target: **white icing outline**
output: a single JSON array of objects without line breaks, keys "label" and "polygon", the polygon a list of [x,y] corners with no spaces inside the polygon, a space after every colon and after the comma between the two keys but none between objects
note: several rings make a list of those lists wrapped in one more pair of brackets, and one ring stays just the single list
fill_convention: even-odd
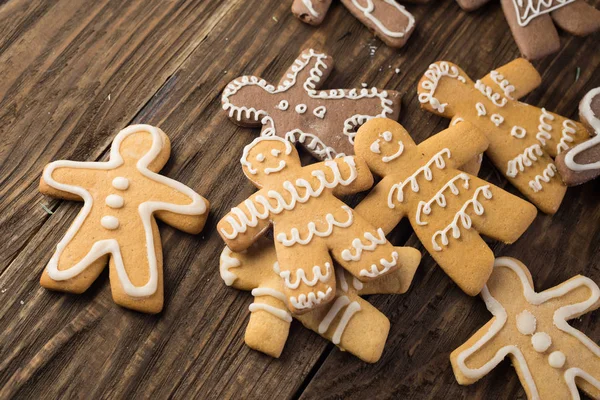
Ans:
[{"label": "white icing outline", "polygon": [[385,163],[387,163],[396,159],[402,154],[404,149],[404,145],[402,141],[398,141],[399,148],[397,152],[391,155],[382,157],[382,161]]},{"label": "white icing outline", "polygon": [[421,220],[421,212],[425,215],[430,215],[431,211],[431,206],[435,201],[440,207],[445,208],[447,203],[445,195],[442,193],[449,188],[452,194],[457,195],[460,193],[455,183],[458,180],[463,180],[464,184],[462,185],[465,189],[469,189],[469,182],[470,178],[468,174],[462,172],[449,180],[428,202],[420,201],[418,205],[415,219],[417,224],[423,226],[429,224]]},{"label": "white icing outline", "polygon": [[[268,304],[260,303],[252,303],[249,307],[249,312],[265,311],[282,320],[291,324],[292,320],[292,316],[288,311],[272,306]],[[251,291],[252,296],[256,297],[265,296],[271,297],[276,299],[280,301],[284,304],[286,304],[286,299],[284,294],[272,288],[260,287],[261,288],[256,288]]]},{"label": "white icing outline", "polygon": [[544,108],[541,109],[541,114],[539,119],[538,132],[536,135],[536,139],[540,142],[542,146],[546,146],[546,140],[552,139],[551,130],[552,132],[552,127],[551,123],[546,122],[546,119],[551,122],[555,120],[555,117]]},{"label": "white icing outline", "polygon": [[[368,244],[366,245],[363,244],[360,238],[353,239],[350,249],[344,249],[341,253],[341,257],[346,261],[359,261],[361,257],[363,251],[374,251],[379,245],[383,245],[388,242],[382,229],[378,227],[377,232],[379,238],[369,232],[365,232],[364,237]],[[355,251],[355,254],[352,254],[352,247]]]},{"label": "white icing outline", "polygon": [[504,122],[504,118],[502,115],[495,113],[494,115],[493,113],[490,117],[491,122],[493,123],[498,127]]},{"label": "white icing outline", "polygon": [[302,103],[297,105],[296,104],[295,109],[296,113],[300,114],[304,114],[307,110],[307,105]]},{"label": "white icing outline", "polygon": [[314,8],[311,0],[302,0],[302,2],[306,8],[313,17],[319,17],[319,14]]},{"label": "white icing outline", "polygon": [[[524,10],[521,13],[521,9],[523,6],[523,0],[513,0],[513,3],[515,10],[517,22],[521,27],[527,26],[531,20],[540,16],[551,12],[575,1],[576,0],[525,0],[527,3]],[[549,7],[543,10],[542,10],[543,7]],[[556,3],[553,6],[552,3]]]},{"label": "white icing outline", "polygon": [[[291,197],[289,203],[280,192],[273,190],[268,190],[266,196],[261,194],[254,197],[254,199],[246,199],[243,204],[246,206],[250,214],[249,216],[239,207],[232,208],[229,214],[223,218],[223,221],[228,223],[231,227],[233,231],[227,232],[223,227],[220,232],[228,239],[234,239],[241,233],[245,233],[248,227],[256,227],[259,220],[267,220],[271,214],[279,214],[285,210],[290,210],[294,209],[297,203],[306,203],[309,199],[319,197],[325,189],[332,189],[340,185],[346,186],[352,183],[358,176],[354,159],[351,155],[343,158],[343,160],[350,169],[350,176],[344,180],[338,166],[335,161],[325,161],[324,165],[332,171],[334,176],[331,182],[327,180],[323,171],[319,170],[312,171],[312,176],[317,178],[319,182],[318,188],[314,189],[311,183],[304,179],[297,179],[294,184],[289,181],[284,181],[282,185],[283,189],[288,192]],[[255,140],[265,140],[275,137],[260,137]],[[300,195],[298,188],[304,189],[304,194]],[[262,211],[258,210],[257,205],[262,206]],[[274,206],[269,200],[275,200]],[[276,138],[279,140],[289,143],[280,138]]]},{"label": "white icing outline", "polygon": [[[262,131],[262,136],[272,136],[276,134],[274,121],[266,110],[258,110],[252,107],[236,106],[230,102],[230,97],[234,95],[245,86],[251,85],[260,87],[270,94],[284,93],[295,85],[299,72],[306,68],[312,59],[316,58],[315,65],[309,70],[309,76],[303,84],[304,89],[309,97],[315,99],[336,100],[343,99],[358,100],[364,98],[380,98],[381,112],[376,115],[367,115],[357,114],[347,118],[344,122],[343,132],[352,145],[356,134],[355,128],[373,118],[383,117],[384,118],[393,113],[392,105],[393,101],[388,98],[388,91],[380,91],[376,88],[358,90],[354,89],[347,90],[343,89],[315,90],[328,66],[324,61],[328,55],[321,53],[317,53],[312,48],[301,54],[294,62],[291,67],[292,72],[286,75],[286,80],[276,87],[255,76],[244,76],[231,81],[224,90],[222,96],[222,108],[227,111],[229,117],[241,121],[242,115],[246,118],[261,122],[266,128]],[[321,154],[328,155],[336,151],[327,145],[328,149]],[[294,128],[293,133],[300,130]],[[282,136],[287,137],[289,131]],[[311,133],[301,132],[308,135]]]},{"label": "white icing outline", "polygon": [[[62,239],[57,245],[56,251],[45,269],[49,277],[56,281],[62,281],[70,279],[80,274],[92,263],[105,255],[110,254],[114,263],[116,272],[125,293],[133,297],[145,297],[150,296],[156,292],[158,284],[158,269],[154,243],[154,235],[152,227],[153,214],[157,211],[166,211],[186,215],[203,215],[207,209],[205,200],[189,187],[177,181],[149,170],[148,166],[160,153],[164,146],[162,131],[155,127],[148,125],[132,125],[120,131],[116,136],[112,143],[109,160],[105,162],[84,162],[65,160],[59,160],[48,164],[43,173],[43,178],[46,184],[58,190],[74,194],[83,199],[84,205]],[[102,170],[112,170],[122,165],[124,161],[120,151],[121,144],[126,137],[139,132],[148,132],[152,137],[152,145],[149,151],[137,161],[136,166],[138,171],[147,178],[180,192],[192,199],[192,203],[185,205],[180,205],[156,201],[148,201],[141,203],[138,207],[138,212],[144,228],[149,271],[149,280],[144,286],[134,286],[130,280],[124,266],[119,244],[116,239],[106,239],[95,242],[86,256],[75,265],[65,270],[58,270],[58,262],[64,250],[79,230],[93,207],[93,198],[90,192],[82,187],[57,182],[52,177],[53,172],[59,168],[68,168]],[[115,185],[115,179],[111,185]]]},{"label": "white icing outline", "polygon": [[393,192],[397,190],[397,194],[396,198],[399,203],[403,203],[404,196],[403,191],[405,186],[410,182],[412,192],[419,193],[419,185],[416,179],[419,174],[423,172],[424,176],[427,181],[431,181],[433,178],[433,174],[430,166],[435,163],[436,167],[441,170],[445,168],[446,164],[443,158],[444,153],[448,158],[451,158],[451,153],[448,148],[444,148],[433,156],[424,166],[418,169],[404,181],[392,185],[388,194],[388,207],[392,209],[396,207],[393,203]]},{"label": "white icing outline", "polygon": [[393,250],[392,254],[392,261],[387,261],[384,257],[379,260],[380,265],[384,267],[381,271],[378,269],[376,264],[372,264],[369,270],[365,269],[361,269],[359,273],[360,276],[374,278],[378,276],[382,275],[386,273],[397,265],[398,258],[399,256],[397,252]]},{"label": "white icing outline", "polygon": [[478,117],[485,116],[487,115],[487,111],[483,103],[479,102],[478,101],[475,105],[475,109],[476,107]]},{"label": "white icing outline", "polygon": [[[591,279],[581,276],[572,279],[556,287],[539,293],[535,292],[524,269],[512,259],[505,257],[495,259],[494,268],[506,267],[512,270],[519,278],[523,287],[523,292],[526,299],[530,304],[539,305],[565,294],[582,286],[588,287],[592,293],[588,299],[580,303],[560,307],[553,314],[553,324],[560,330],[576,338],[596,356],[600,358],[600,347],[581,332],[570,326],[566,321],[589,310],[600,298],[600,289]],[[533,400],[540,398],[534,380],[521,350],[515,345],[507,345],[497,351],[493,358],[479,368],[473,369],[466,366],[465,360],[481,348],[501,331],[507,320],[507,313],[503,306],[492,296],[486,284],[482,291],[481,295],[488,309],[494,316],[493,322],[487,332],[470,347],[459,353],[456,359],[457,368],[467,378],[477,380],[486,375],[500,363],[508,354],[512,354],[514,358],[513,363],[519,363],[523,379]],[[578,391],[575,382],[575,377],[581,377],[600,390],[600,382],[584,371],[578,368],[570,368],[565,372],[564,377],[574,399],[578,398]]]},{"label": "white icing outline", "polygon": [[536,193],[544,189],[543,188],[541,183],[542,181],[548,183],[552,177],[554,177],[557,170],[556,166],[550,162],[540,175],[536,175],[529,183],[530,188]]},{"label": "white icing outline", "polygon": [[508,161],[507,166],[506,174],[508,177],[515,178],[519,172],[523,172],[526,167],[531,167],[535,161],[539,161],[538,160],[537,156],[543,156],[544,153],[539,144],[534,144],[524,149],[523,153],[518,155],[513,159]]},{"label": "white icing outline", "polygon": [[501,74],[495,70],[491,70],[490,75],[491,79],[503,90],[504,96],[511,100],[515,100],[511,95],[515,90],[515,86],[511,85],[509,81]]},{"label": "white icing outline", "polygon": [[317,106],[313,111],[313,115],[314,115],[318,118],[322,119],[324,118],[327,111],[326,107],[324,106]]},{"label": "white icing outline", "polygon": [[[315,153],[319,158],[327,160],[347,156],[343,153],[337,153],[333,148],[328,146],[318,137],[312,134],[303,132],[299,128],[286,133],[285,138],[287,140],[294,144],[296,143],[300,143]],[[310,142],[306,141],[310,138]]]},{"label": "white icing outline", "polygon": [[289,103],[287,100],[283,99],[274,107],[282,111],[286,111],[289,107]]},{"label": "white icing outline", "polygon": [[337,345],[340,343],[342,336],[347,325],[356,312],[361,310],[360,304],[356,301],[350,302],[350,299],[346,296],[342,296],[337,298],[334,303],[320,323],[317,331],[322,335],[327,332],[331,324],[341,310],[343,308],[347,306],[336,328],[332,337],[332,342]]},{"label": "white icing outline", "polygon": [[499,107],[504,107],[507,103],[507,99],[498,93],[495,92],[492,88],[488,86],[480,80],[475,81],[475,88],[485,96],[495,105]]},{"label": "white icing outline", "polygon": [[565,165],[572,170],[578,172],[596,169],[600,169],[600,160],[594,163],[582,164],[575,162],[574,158],[583,151],[600,144],[600,116],[596,116],[591,108],[591,104],[594,97],[600,96],[600,87],[598,87],[589,91],[583,98],[580,104],[579,110],[581,115],[595,131],[596,136],[577,145],[570,150],[564,157]]},{"label": "white icing outline", "polygon": [[314,292],[309,292],[308,296],[302,292],[298,297],[292,296],[290,298],[290,302],[296,310],[307,309],[311,309],[315,306],[321,304],[326,298],[327,300],[333,289],[329,286],[325,292],[318,291],[316,296]]},{"label": "white icing outline", "polygon": [[360,5],[357,0],[352,0],[353,5],[364,14],[364,16],[374,23],[378,30],[385,35],[392,38],[403,38],[415,25],[415,17],[407,11],[405,7],[392,0],[382,0],[386,3],[394,7],[409,20],[404,31],[398,32],[389,30],[378,18],[373,15],[373,11],[375,10],[375,6],[373,0],[365,0],[367,4],[366,8]]},{"label": "white icing outline", "polygon": [[432,237],[432,246],[435,251],[441,251],[442,249],[435,240],[439,236],[441,239],[442,246],[448,246],[449,242],[448,237],[448,232],[452,230],[452,237],[456,239],[460,238],[461,234],[458,220],[464,228],[468,230],[472,227],[472,219],[466,212],[467,207],[471,204],[476,215],[483,215],[484,211],[484,206],[477,199],[480,193],[482,193],[485,199],[490,200],[493,196],[490,190],[490,185],[485,185],[477,188],[472,198],[466,202],[464,204],[461,208],[455,215],[453,221],[446,227],[442,230],[436,231]]},{"label": "white icing outline", "polygon": [[441,103],[434,95],[440,80],[445,76],[456,79],[462,83],[466,83],[466,79],[460,75],[459,69],[455,65],[450,66],[447,62],[432,63],[424,74],[421,86],[426,92],[419,93],[418,98],[420,103],[425,104],[430,104],[433,109],[441,113],[443,113],[448,103]]},{"label": "white icing outline", "polygon": [[557,155],[564,151],[567,151],[570,147],[569,143],[574,141],[573,137],[571,136],[577,132],[575,123],[568,119],[563,121],[562,137],[557,145],[556,149]]},{"label": "white icing outline", "polygon": [[237,275],[229,271],[232,268],[236,268],[241,266],[241,262],[239,259],[232,257],[233,253],[229,247],[225,246],[220,256],[220,267],[219,269],[221,277],[227,286],[231,286],[237,278]]},{"label": "white icing outline", "polygon": [[296,244],[305,245],[309,244],[312,240],[314,236],[321,237],[321,238],[330,236],[333,232],[334,227],[346,228],[352,225],[353,221],[353,213],[351,208],[345,205],[341,207],[347,214],[347,219],[345,222],[337,221],[331,212],[326,214],[325,219],[327,226],[326,230],[321,230],[317,229],[315,222],[311,221],[307,223],[307,235],[305,239],[301,239],[299,230],[295,227],[292,228],[290,234],[290,238],[288,238],[286,233],[282,232],[278,233],[275,239],[287,248]]}]

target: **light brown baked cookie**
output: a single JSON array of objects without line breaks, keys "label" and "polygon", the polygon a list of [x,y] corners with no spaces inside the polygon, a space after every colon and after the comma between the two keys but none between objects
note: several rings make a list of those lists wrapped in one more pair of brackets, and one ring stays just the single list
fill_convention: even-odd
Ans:
[{"label": "light brown baked cookie", "polygon": [[600,288],[589,278],[578,275],[555,287],[539,293],[535,292],[531,275],[524,264],[514,258],[502,257],[496,260],[493,272],[487,285],[482,292],[482,297],[494,317],[465,343],[453,352],[450,357],[457,381],[462,385],[473,384],[493,370],[505,358],[509,356],[529,399],[579,399],[578,387],[592,398],[600,398],[600,348],[589,338],[566,322],[600,307]]},{"label": "light brown baked cookie", "polygon": [[483,180],[457,169],[487,149],[489,142],[485,135],[468,122],[461,122],[416,145],[406,130],[397,122],[386,119],[373,119],[360,128],[355,143],[356,154],[366,161],[370,169],[383,178],[356,207],[356,212],[385,232],[390,232],[404,217],[408,218],[416,234],[424,246],[444,271],[466,293],[472,296],[478,294],[485,284],[491,272],[494,260],[493,252],[479,234],[507,243],[515,242],[529,226],[536,216],[537,210],[533,205]]},{"label": "light brown baked cookie", "polygon": [[243,253],[235,253],[225,246],[220,259],[220,270],[221,276],[227,285],[243,290],[251,291],[255,301],[249,307],[251,315],[245,334],[245,342],[252,348],[274,357],[279,357],[287,340],[290,323],[294,317],[310,329],[331,341],[343,350],[350,352],[364,361],[372,363],[378,361],[384,348],[389,329],[389,321],[384,315],[360,296],[368,294],[398,294],[406,292],[420,261],[420,254],[415,248],[407,259],[405,268],[399,269],[379,279],[363,283],[336,265],[335,270],[337,290],[333,301],[323,307],[301,315],[294,315],[288,307],[283,283],[279,275],[281,271],[277,261],[276,249],[269,240],[263,238]]},{"label": "light brown baked cookie", "polygon": [[600,176],[600,87],[592,90],[586,94],[580,103],[579,107],[580,121],[596,136],[581,143],[564,153],[559,154],[556,159],[556,165],[559,172],[564,183],[569,186],[573,186],[581,184]]},{"label": "light brown baked cookie", "polygon": [[222,105],[232,121],[242,126],[254,127],[263,126],[261,136],[279,136],[293,143],[300,143],[317,158],[323,160],[345,155],[353,155],[353,141],[357,128],[369,119],[376,117],[399,118],[401,96],[395,91],[379,90],[375,88],[319,90],[333,69],[333,61],[331,57],[311,49],[303,51],[284,75],[277,87],[271,85],[261,78],[250,76],[239,77],[228,84],[222,95]]},{"label": "light brown baked cookie", "polygon": [[273,225],[276,251],[284,286],[284,292],[289,301],[288,308],[294,313],[305,313],[334,299],[336,289],[332,258],[361,281],[368,281],[389,273],[398,268],[404,268],[406,254],[393,247],[387,240],[383,231],[370,223],[336,197],[366,190],[372,186],[373,178],[365,162],[357,157],[348,156],[302,167],[296,150],[290,142],[275,136],[258,138],[245,148],[241,161],[244,173],[260,190],[229,212],[218,224],[217,228],[228,247],[237,252],[245,250]]},{"label": "light brown baked cookie", "polygon": [[159,313],[163,306],[163,266],[161,242],[155,217],[176,228],[192,234],[198,233],[203,229],[208,213],[209,205],[208,201],[183,184],[158,173],[167,162],[170,154],[170,143],[168,138],[160,129],[147,125],[133,125],[122,130],[113,140],[109,162],[81,162],[61,160],[50,163],[44,169],[39,188],[42,193],[62,199],[84,201],[83,207],[61,241],[41,277],[41,285],[49,289],[75,293],[82,293],[94,282],[105,266],[109,265],[112,294],[115,302],[124,307],[148,313]]},{"label": "light brown baked cookie", "polygon": [[517,59],[474,82],[455,64],[443,61],[432,64],[419,82],[418,93],[422,108],[442,116],[469,122],[484,132],[490,143],[486,153],[503,175],[543,212],[551,214],[556,212],[566,192],[566,188],[557,173],[552,157],[587,139],[590,135],[583,125],[548,111],[517,101],[521,97],[538,86],[541,79],[534,67],[525,59]]}]

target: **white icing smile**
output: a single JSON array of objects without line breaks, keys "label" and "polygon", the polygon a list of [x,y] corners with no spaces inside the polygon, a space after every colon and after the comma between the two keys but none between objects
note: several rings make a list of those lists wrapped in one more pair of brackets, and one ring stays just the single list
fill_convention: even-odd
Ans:
[{"label": "white icing smile", "polygon": [[398,141],[399,148],[398,148],[397,152],[389,156],[386,156],[382,157],[382,161],[386,163],[392,161],[397,158],[403,153],[404,147],[403,143],[402,141]]},{"label": "white icing smile", "polygon": [[264,173],[267,175],[274,173],[280,172],[282,170],[286,167],[286,163],[284,160],[280,160],[278,167],[272,168],[265,168]]}]

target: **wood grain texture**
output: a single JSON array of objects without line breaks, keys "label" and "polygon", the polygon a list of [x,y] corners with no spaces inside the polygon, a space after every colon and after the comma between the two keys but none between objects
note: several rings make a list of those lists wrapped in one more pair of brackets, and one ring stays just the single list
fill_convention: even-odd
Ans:
[{"label": "wood grain texture", "polygon": [[[320,28],[305,25],[293,18],[287,1],[268,0],[190,1],[7,1],[0,6],[0,179],[0,398],[129,398],[134,397],[175,398],[365,398],[523,398],[524,393],[508,362],[472,387],[461,387],[454,381],[448,354],[490,318],[481,299],[466,297],[426,255],[411,290],[404,296],[371,296],[370,300],[392,320],[392,330],[381,362],[368,366],[295,323],[281,358],[277,361],[247,348],[242,342],[251,295],[225,287],[218,274],[218,258],[223,245],[214,228],[219,218],[254,191],[236,160],[258,130],[240,128],[228,121],[220,106],[220,92],[231,79],[249,73],[275,81],[304,47],[315,46],[333,54],[337,67],[324,87],[359,87],[362,82],[401,91],[404,95],[400,121],[418,142],[446,127],[448,122],[420,110],[415,86],[429,63],[443,58],[457,63],[474,79],[519,56],[498,3],[467,14],[452,1],[407,6],[419,23],[407,46],[400,51],[385,47],[339,4],[334,4]],[[213,207],[204,233],[192,237],[161,224],[165,271],[165,310],[155,317],[124,310],[112,303],[106,273],[81,297],[48,292],[37,281],[55,246],[81,207],[77,203],[52,201],[37,193],[37,183],[44,164],[60,158],[83,160],[103,159],[116,132],[133,121],[159,125],[172,139],[172,156],[163,173],[187,184],[209,199]],[[595,182],[569,190],[560,211],[553,217],[541,215],[514,246],[492,245],[497,254],[517,257],[529,266],[539,291],[582,273],[600,283],[600,210],[597,205],[600,187]],[[576,119],[578,99],[591,88],[600,86],[598,34],[583,39],[563,34],[561,52],[535,63],[543,77],[542,86],[523,100]],[[574,324],[599,342],[598,312],[583,317]],[[405,222],[390,236],[395,244],[407,243],[420,248]],[[486,161],[481,175],[501,187],[507,184]],[[55,213],[49,216],[39,204],[47,204]]]}]

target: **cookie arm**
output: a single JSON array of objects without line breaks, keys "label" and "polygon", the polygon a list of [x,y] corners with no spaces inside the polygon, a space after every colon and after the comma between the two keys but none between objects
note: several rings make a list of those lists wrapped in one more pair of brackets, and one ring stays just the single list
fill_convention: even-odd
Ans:
[{"label": "cookie arm", "polygon": [[90,162],[78,162],[62,160],[50,163],[45,167],[40,179],[39,190],[42,193],[53,197],[68,200],[83,201],[82,193],[87,190],[84,186],[90,186],[99,181],[107,173],[97,167],[104,163]]},{"label": "cookie arm", "polygon": [[483,83],[510,98],[517,100],[525,96],[538,87],[541,83],[541,76],[532,64],[524,58],[518,58],[501,67],[494,70],[481,79]]},{"label": "cookie arm", "polygon": [[[218,222],[217,227],[219,233],[229,248],[234,251],[239,252],[246,250],[254,242],[265,233],[271,224],[270,215],[263,204],[269,201],[262,190],[257,192],[238,206],[231,209],[229,213]],[[268,215],[261,214],[263,212]]]},{"label": "cookie arm", "polygon": [[470,214],[475,229],[483,235],[508,244],[513,243],[524,233],[534,220],[537,214],[537,208],[532,204],[520,198],[509,193],[498,187],[476,177],[471,177],[470,182],[471,187],[488,187],[491,194],[490,203],[489,207],[486,207],[482,215]]},{"label": "cookie arm", "polygon": [[296,317],[303,325],[331,341],[341,348],[353,354],[366,362],[373,363],[379,360],[383,351],[389,331],[390,324],[388,318],[366,301],[354,294],[343,292],[329,304],[316,310]]},{"label": "cookie arm", "polygon": [[281,285],[273,280],[252,290],[254,301],[249,307],[251,314],[250,319],[245,334],[245,342],[251,348],[276,358],[280,356],[288,337],[292,317],[285,305],[286,298],[281,291]]},{"label": "cookie arm", "polygon": [[425,158],[431,158],[444,149],[450,150],[450,157],[445,159],[450,168],[459,168],[479,154],[483,153],[489,147],[489,141],[483,133],[473,125],[465,121],[450,127],[418,145],[418,149],[424,154]]},{"label": "cookie arm", "polygon": [[377,185],[371,191],[355,208],[355,212],[363,217],[372,225],[381,228],[386,235],[406,216],[406,210],[405,203],[398,202],[394,191],[395,183],[391,177],[386,177]]},{"label": "cookie arm", "polygon": [[557,9],[552,12],[551,16],[555,23],[562,29],[574,35],[581,36],[585,36],[597,31],[600,30],[600,10],[597,9],[583,0],[579,0]]},{"label": "cookie arm", "polygon": [[361,158],[357,156],[345,156],[304,167],[303,170],[309,171],[311,175],[327,182],[329,186],[333,186],[332,190],[334,195],[339,197],[344,195],[351,194],[366,190],[372,187],[373,183],[373,177],[366,162]]}]

